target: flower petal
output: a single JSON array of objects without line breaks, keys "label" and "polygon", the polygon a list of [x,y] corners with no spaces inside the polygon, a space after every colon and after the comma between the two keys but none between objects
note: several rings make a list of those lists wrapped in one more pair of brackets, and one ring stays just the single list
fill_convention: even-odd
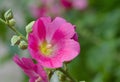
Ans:
[{"label": "flower petal", "polygon": [[40,19],[38,19],[34,24],[33,26],[33,30],[34,34],[38,36],[41,41],[45,40],[46,35],[46,31],[45,26],[42,20]]},{"label": "flower petal", "polygon": [[56,60],[56,58],[52,58],[50,59],[48,60],[50,61],[46,61],[42,62],[44,61],[38,61],[42,64],[40,65],[43,65],[48,68],[57,68],[62,67],[62,63],[60,59],[58,61],[58,57]]},{"label": "flower petal", "polygon": [[28,43],[28,48],[31,53],[33,52],[33,53],[38,51],[38,44],[40,41],[39,40],[34,33],[30,33],[32,34],[29,34]]},{"label": "flower petal", "polygon": [[59,52],[59,56],[57,57],[61,58],[62,61],[69,61],[76,57],[79,53],[80,51],[80,46],[78,42],[77,41],[68,39],[68,40],[61,41],[59,44],[60,48],[61,49],[57,52]]},{"label": "flower petal", "polygon": [[74,26],[69,23],[64,23],[61,27],[57,29],[53,36],[52,40],[54,41],[52,42],[57,42],[63,39],[67,39],[72,38],[75,33],[75,31]]},{"label": "flower petal", "polygon": [[33,55],[32,54],[33,58],[34,58],[43,66],[49,68],[57,68],[62,66],[62,62],[61,62],[60,58],[54,57],[46,57],[41,54],[39,52],[37,53]]},{"label": "flower petal", "polygon": [[[45,26],[49,23],[51,22],[51,17],[41,17],[40,19],[42,20]],[[47,23],[47,24],[46,25],[46,23]]]},{"label": "flower petal", "polygon": [[35,73],[34,69],[35,65],[32,61],[31,59],[27,58],[22,58],[20,61],[20,57],[19,59],[18,55],[15,55],[13,59],[15,62],[16,63],[21,67],[19,68],[23,68],[22,69],[26,74],[27,75],[30,77],[37,77],[38,75],[39,74]]},{"label": "flower petal", "polygon": [[24,70],[25,74],[31,78],[37,78],[39,76],[33,69],[29,68],[28,70]]},{"label": "flower petal", "polygon": [[18,55],[16,55],[13,57],[13,61],[17,64],[23,69],[27,69],[23,62],[21,61]]},{"label": "flower petal", "polygon": [[46,39],[49,43],[50,42],[54,33],[62,24],[66,23],[66,22],[63,18],[57,17],[52,21],[52,22],[48,24],[49,23],[44,24],[46,25]]},{"label": "flower petal", "polygon": [[32,69],[35,65],[31,59],[29,58],[24,58],[24,57],[21,59],[24,64],[28,69],[31,68]]},{"label": "flower petal", "polygon": [[48,82],[48,78],[46,73],[41,65],[41,64],[38,63],[37,66],[38,69],[37,72],[41,77],[41,79],[42,77],[44,82]]},{"label": "flower petal", "polygon": [[30,78],[29,81],[30,82],[35,82],[35,79],[34,78]]}]

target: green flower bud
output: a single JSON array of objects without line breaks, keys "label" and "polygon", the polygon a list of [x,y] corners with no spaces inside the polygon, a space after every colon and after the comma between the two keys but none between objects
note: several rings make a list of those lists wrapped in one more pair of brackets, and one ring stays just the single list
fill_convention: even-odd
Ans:
[{"label": "green flower bud", "polygon": [[26,27],[26,32],[28,33],[32,32],[32,27],[35,21],[33,21],[29,23]]},{"label": "green flower bud", "polygon": [[28,45],[25,41],[22,40],[22,42],[21,40],[18,46],[19,48],[23,50],[27,49]]},{"label": "green flower bud", "polygon": [[15,26],[15,22],[16,24],[15,19],[10,19],[9,22],[10,27],[11,26]]},{"label": "green flower bud", "polygon": [[14,35],[11,39],[11,44],[12,46],[17,45],[19,44],[21,39],[20,36]]},{"label": "green flower bud", "polygon": [[6,20],[9,20],[13,18],[13,14],[11,9],[9,9],[9,10],[5,12],[4,16]]}]

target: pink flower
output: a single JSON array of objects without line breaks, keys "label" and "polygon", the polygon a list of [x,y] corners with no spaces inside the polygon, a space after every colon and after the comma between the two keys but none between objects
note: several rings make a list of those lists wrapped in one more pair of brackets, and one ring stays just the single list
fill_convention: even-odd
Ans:
[{"label": "pink flower", "polygon": [[84,10],[87,6],[88,5],[87,0],[73,0],[73,7],[76,9],[80,10]]},{"label": "pink flower", "polygon": [[72,8],[72,0],[61,0],[62,5],[67,8]]},{"label": "pink flower", "polygon": [[63,9],[59,2],[55,0],[38,0],[40,1],[36,3],[41,3],[38,5],[34,4],[36,5],[30,5],[30,10],[33,16],[37,18],[44,16],[49,16],[50,15],[54,17],[56,16],[60,16],[63,12]]},{"label": "pink flower", "polygon": [[28,75],[30,78],[29,82],[48,82],[46,73],[43,68],[40,64],[34,64],[32,60],[28,58],[23,58],[21,59],[17,56],[19,55],[15,55],[13,59],[16,64],[17,64],[22,68],[26,75]]},{"label": "pink flower", "polygon": [[73,59],[79,54],[80,50],[80,46],[78,42],[77,41],[77,35],[75,31],[75,26],[71,24],[62,18],[58,17],[57,17],[53,20],[52,21],[50,17],[41,17],[34,23],[33,28],[33,32],[29,34],[28,43],[28,48],[32,57],[38,61],[41,65],[46,67],[49,68],[57,68],[61,67],[63,62],[71,61]]},{"label": "pink flower", "polygon": [[80,10],[84,10],[87,6],[88,5],[87,0],[61,0],[62,5],[67,8],[74,8]]},{"label": "pink flower", "polygon": [[48,9],[44,6],[39,7],[35,6],[31,6],[31,10],[30,8],[32,15],[36,18],[38,18],[42,16],[47,16],[48,14]]}]

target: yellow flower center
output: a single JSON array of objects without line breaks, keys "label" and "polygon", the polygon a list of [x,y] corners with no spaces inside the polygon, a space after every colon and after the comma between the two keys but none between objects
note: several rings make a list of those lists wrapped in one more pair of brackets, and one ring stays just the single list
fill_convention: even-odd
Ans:
[{"label": "yellow flower center", "polygon": [[43,55],[48,56],[50,56],[53,51],[53,47],[52,44],[45,42],[44,42],[40,45],[39,49]]}]

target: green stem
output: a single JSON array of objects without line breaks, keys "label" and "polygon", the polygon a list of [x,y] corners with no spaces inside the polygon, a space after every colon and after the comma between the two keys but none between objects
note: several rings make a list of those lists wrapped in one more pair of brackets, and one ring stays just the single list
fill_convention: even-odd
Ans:
[{"label": "green stem", "polygon": [[66,77],[70,79],[70,82],[77,82],[68,74],[69,73],[61,68],[57,69],[62,72]]},{"label": "green stem", "polygon": [[8,22],[7,24],[3,19],[0,18],[0,21],[5,24],[9,26],[11,30],[12,30],[24,40],[27,42],[27,39],[22,35],[24,34],[22,34],[18,31],[17,30],[14,26],[10,26]]},{"label": "green stem", "polygon": [[0,18],[0,21],[5,24],[7,24],[4,20]]},{"label": "green stem", "polygon": [[64,63],[63,66],[64,70],[67,71],[67,63]]},{"label": "green stem", "polygon": [[24,34],[21,34],[18,30],[17,32],[17,28],[16,30],[14,26],[10,26],[8,23],[8,25],[10,28],[11,29],[24,40],[27,42],[27,39],[22,35]]}]

